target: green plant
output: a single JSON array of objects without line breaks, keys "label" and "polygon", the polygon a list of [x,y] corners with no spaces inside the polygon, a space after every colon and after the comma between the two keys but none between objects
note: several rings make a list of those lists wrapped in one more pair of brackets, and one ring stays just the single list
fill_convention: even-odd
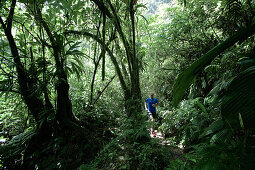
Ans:
[{"label": "green plant", "polygon": [[28,130],[15,136],[9,141],[4,145],[0,147],[0,155],[3,167],[9,169],[14,169],[20,167],[20,166],[22,163],[22,159],[23,159],[22,155],[24,155],[24,152],[29,141],[33,136],[37,134],[33,129],[28,129]]},{"label": "green plant", "polygon": [[179,108],[174,109],[170,111],[169,110],[163,111],[162,110],[160,114],[163,116],[162,125],[158,128],[164,133],[166,137],[172,137],[176,143],[177,144],[181,144],[185,147],[189,147],[189,146],[197,143],[200,141],[199,138],[200,134],[203,132],[204,128],[208,126],[214,119],[217,115],[215,112],[216,108],[214,108],[215,106],[208,107],[213,101],[213,99],[207,100],[209,99],[205,99],[204,102],[201,102],[201,98],[195,98],[197,99],[193,99],[182,101],[182,102]]},{"label": "green plant", "polygon": [[[88,166],[97,169],[142,169],[161,169],[168,165],[170,161],[174,159],[171,151],[166,148],[165,146],[158,144],[158,140],[150,140],[148,126],[144,118],[144,114],[133,128],[132,120],[126,118],[121,121],[125,121],[125,124],[119,129],[118,136],[110,141],[98,155],[98,157]],[[85,166],[84,164],[80,166]]]}]

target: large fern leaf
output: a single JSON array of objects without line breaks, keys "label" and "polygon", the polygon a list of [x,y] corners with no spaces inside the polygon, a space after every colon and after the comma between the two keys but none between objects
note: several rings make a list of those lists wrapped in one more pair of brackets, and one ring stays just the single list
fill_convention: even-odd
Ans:
[{"label": "large fern leaf", "polygon": [[189,67],[180,74],[178,76],[174,84],[173,93],[173,105],[176,107],[178,105],[185,93],[185,92],[191,84],[194,79],[199,73],[203,71],[206,66],[218,55],[223,52],[227,49],[235,44],[236,42],[244,40],[255,33],[255,22],[249,26],[239,31],[233,35],[223,42],[214,47],[199,59],[196,61]]}]

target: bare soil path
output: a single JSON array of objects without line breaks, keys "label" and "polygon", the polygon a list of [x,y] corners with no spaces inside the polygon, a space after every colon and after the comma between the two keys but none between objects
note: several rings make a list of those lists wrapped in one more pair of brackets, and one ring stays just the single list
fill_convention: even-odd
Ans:
[{"label": "bare soil path", "polygon": [[151,134],[150,133],[151,138],[156,138],[159,139],[159,144],[166,146],[166,148],[170,150],[170,151],[173,155],[173,158],[176,159],[178,158],[184,161],[186,159],[183,157],[184,151],[183,153],[183,148],[177,147],[172,146],[170,140],[165,139],[163,135],[160,131],[157,131],[155,132],[156,136],[157,137],[155,137]]}]

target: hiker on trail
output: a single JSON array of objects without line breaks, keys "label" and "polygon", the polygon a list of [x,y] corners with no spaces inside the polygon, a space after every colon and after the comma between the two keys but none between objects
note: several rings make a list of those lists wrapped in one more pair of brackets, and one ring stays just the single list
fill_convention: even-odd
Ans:
[{"label": "hiker on trail", "polygon": [[[144,104],[145,104],[145,109],[148,113],[148,117],[149,116],[151,121],[154,123],[157,115],[156,114],[156,106],[158,105],[158,101],[155,97],[154,99],[154,93],[150,93],[149,97],[151,98],[147,98]],[[151,129],[151,133],[155,138],[156,136],[156,135],[154,131],[154,124]]]}]

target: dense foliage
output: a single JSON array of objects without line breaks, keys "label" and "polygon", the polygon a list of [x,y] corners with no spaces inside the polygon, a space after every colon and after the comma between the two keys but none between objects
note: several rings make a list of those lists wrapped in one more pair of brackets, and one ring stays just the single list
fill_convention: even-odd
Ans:
[{"label": "dense foliage", "polygon": [[[47,0],[12,0],[8,1],[0,1],[0,83],[0,169],[180,169],[253,169],[255,165],[255,104],[255,46],[254,42],[255,26],[255,5],[253,0],[199,0],[155,0],[151,1],[121,0]],[[157,109],[158,120],[154,123],[149,120],[146,112],[142,109],[144,101],[150,92],[154,92],[161,105]],[[149,131],[152,126],[156,126],[157,130],[161,132],[163,138],[152,138]]]}]

